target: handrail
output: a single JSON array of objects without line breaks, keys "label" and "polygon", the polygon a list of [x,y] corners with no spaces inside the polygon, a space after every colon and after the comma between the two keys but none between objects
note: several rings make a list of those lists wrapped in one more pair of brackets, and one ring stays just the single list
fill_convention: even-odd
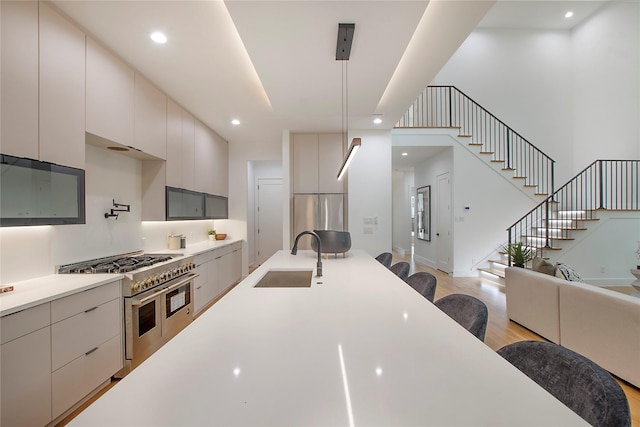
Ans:
[{"label": "handrail", "polygon": [[525,179],[525,185],[537,187],[537,194],[550,194],[554,192],[554,171],[555,161],[464,93],[454,86],[427,86],[412,105],[396,124],[396,128],[409,127],[458,127],[460,136],[471,137],[473,145],[482,145],[481,152],[493,155],[493,161],[504,161],[504,169],[514,171],[514,176]]},{"label": "handrail", "polygon": [[552,249],[553,240],[570,239],[571,231],[582,228],[581,222],[594,219],[595,210],[609,210],[613,211],[640,210],[640,160],[596,160],[564,185],[519,219],[514,224],[507,228],[509,244],[519,242],[540,250],[540,256],[545,249]]}]

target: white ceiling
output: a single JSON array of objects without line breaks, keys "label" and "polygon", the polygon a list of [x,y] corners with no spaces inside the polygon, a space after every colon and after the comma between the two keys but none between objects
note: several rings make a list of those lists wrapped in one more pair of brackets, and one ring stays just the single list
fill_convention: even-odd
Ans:
[{"label": "white ceiling", "polygon": [[[51,0],[54,4],[95,37],[232,144],[280,144],[283,130],[340,132],[342,128],[342,73],[345,62],[335,60],[338,23],[355,22],[355,31],[350,60],[346,62],[347,72],[349,129],[390,129],[476,26],[491,27],[567,28],[566,20],[559,18],[569,6],[577,11],[573,26],[601,5],[602,1],[497,1],[471,0],[360,0],[346,1],[324,0],[246,0],[143,0],[139,1]],[[165,45],[155,45],[147,36],[156,29],[165,32],[169,40]],[[382,114],[383,124],[372,124],[373,114]],[[233,117],[242,121],[239,126],[230,125]]]}]

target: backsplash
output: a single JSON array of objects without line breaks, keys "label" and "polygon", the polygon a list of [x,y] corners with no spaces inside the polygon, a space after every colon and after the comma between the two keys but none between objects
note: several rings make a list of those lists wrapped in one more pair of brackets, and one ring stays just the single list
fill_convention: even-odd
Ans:
[{"label": "backsplash", "polygon": [[[227,228],[224,224],[234,222],[227,220],[179,221],[175,222],[141,222],[141,161],[96,146],[86,145],[86,224],[50,226],[0,228],[0,286],[55,273],[56,266],[96,258],[141,250],[157,252],[167,248],[167,235],[172,234],[184,234],[188,245],[208,239],[207,230],[217,225],[220,229]],[[110,211],[114,198],[116,202],[130,205],[130,212],[121,212],[118,218],[104,218],[104,213]]]}]

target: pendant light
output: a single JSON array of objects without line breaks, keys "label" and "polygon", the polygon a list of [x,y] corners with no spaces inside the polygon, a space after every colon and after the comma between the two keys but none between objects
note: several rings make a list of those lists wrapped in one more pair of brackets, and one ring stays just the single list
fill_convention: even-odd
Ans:
[{"label": "pendant light", "polygon": [[[342,68],[342,129],[343,147],[346,145],[348,125],[348,71],[347,66],[350,55],[351,48],[355,27],[355,23],[340,23],[338,32],[336,54],[336,60],[343,61]],[[348,167],[361,145],[361,138],[354,138],[350,146],[346,157],[343,162],[336,179],[341,180],[346,172]]]}]

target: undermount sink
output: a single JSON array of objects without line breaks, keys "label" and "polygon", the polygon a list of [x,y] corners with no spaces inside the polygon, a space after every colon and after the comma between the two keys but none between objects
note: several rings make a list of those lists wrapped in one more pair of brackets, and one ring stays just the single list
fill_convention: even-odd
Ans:
[{"label": "undermount sink", "polygon": [[258,282],[254,287],[272,288],[275,287],[310,287],[312,282],[313,270],[269,270]]}]

